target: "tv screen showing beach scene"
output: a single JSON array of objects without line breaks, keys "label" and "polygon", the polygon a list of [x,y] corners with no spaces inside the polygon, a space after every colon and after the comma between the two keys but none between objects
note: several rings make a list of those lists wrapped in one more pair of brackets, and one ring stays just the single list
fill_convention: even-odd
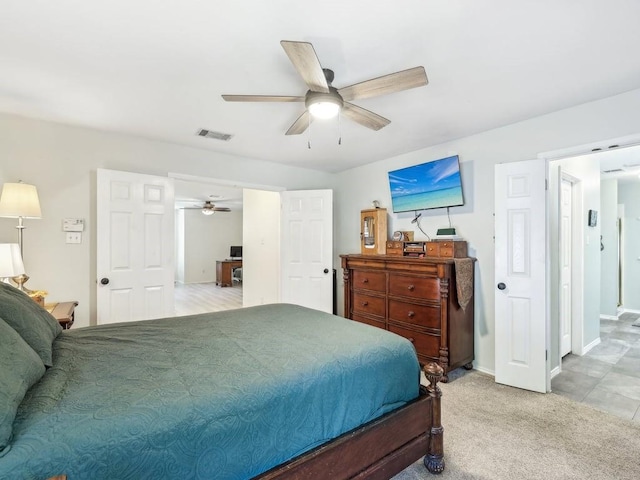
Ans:
[{"label": "tv screen showing beach scene", "polygon": [[464,205],[458,155],[388,172],[389,182],[392,204],[392,208],[395,213]]}]

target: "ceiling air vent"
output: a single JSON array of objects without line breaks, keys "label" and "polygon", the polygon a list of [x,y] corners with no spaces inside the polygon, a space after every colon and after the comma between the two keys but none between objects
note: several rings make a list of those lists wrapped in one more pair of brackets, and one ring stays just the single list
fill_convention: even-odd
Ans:
[{"label": "ceiling air vent", "polygon": [[615,168],[617,169],[605,170],[604,169],[603,173],[613,173],[624,172],[624,170],[619,168]]},{"label": "ceiling air vent", "polygon": [[233,137],[233,135],[204,129],[197,130],[197,135],[199,136],[217,140],[228,141]]}]

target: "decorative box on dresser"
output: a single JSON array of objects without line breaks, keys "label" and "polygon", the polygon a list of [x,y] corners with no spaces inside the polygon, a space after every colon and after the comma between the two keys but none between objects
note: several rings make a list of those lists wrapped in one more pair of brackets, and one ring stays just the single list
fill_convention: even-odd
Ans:
[{"label": "decorative box on dresser", "polygon": [[[379,255],[341,255],[344,280],[344,314],[347,318],[388,330],[408,338],[414,344],[420,363],[435,361],[443,368],[446,382],[448,372],[461,366],[470,369],[474,358],[473,258],[446,258]],[[459,297],[456,270],[464,272],[465,278],[460,280],[460,287],[464,286]]]}]

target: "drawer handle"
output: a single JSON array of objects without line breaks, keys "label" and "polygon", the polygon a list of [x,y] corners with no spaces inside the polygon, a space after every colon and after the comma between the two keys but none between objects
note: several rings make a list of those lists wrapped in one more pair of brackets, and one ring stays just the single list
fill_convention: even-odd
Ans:
[{"label": "drawer handle", "polygon": [[369,280],[370,279],[366,278],[362,280],[362,283],[366,283],[365,284],[369,282]]},{"label": "drawer handle", "polygon": [[415,316],[415,312],[411,311],[409,311],[407,315],[409,318],[413,318]]},{"label": "drawer handle", "polygon": [[409,291],[413,291],[415,290],[415,286],[414,285],[410,285],[407,287]]},{"label": "drawer handle", "polygon": [[364,301],[363,303],[362,301],[362,306],[364,307],[368,306],[368,301]]}]

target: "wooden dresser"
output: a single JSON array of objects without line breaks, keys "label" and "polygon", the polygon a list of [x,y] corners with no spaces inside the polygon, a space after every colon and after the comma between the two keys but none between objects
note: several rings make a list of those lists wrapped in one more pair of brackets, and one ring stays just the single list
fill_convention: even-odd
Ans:
[{"label": "wooden dresser", "polygon": [[457,284],[455,263],[458,259],[425,257],[421,258],[384,255],[341,255],[344,280],[344,311],[345,317],[394,332],[411,340],[415,347],[421,365],[434,360],[444,369],[446,382],[448,372],[461,366],[470,369],[474,358],[474,334],[473,259],[458,260],[462,262],[472,262],[466,264],[468,290],[462,293],[468,302],[464,310],[458,303]]}]

